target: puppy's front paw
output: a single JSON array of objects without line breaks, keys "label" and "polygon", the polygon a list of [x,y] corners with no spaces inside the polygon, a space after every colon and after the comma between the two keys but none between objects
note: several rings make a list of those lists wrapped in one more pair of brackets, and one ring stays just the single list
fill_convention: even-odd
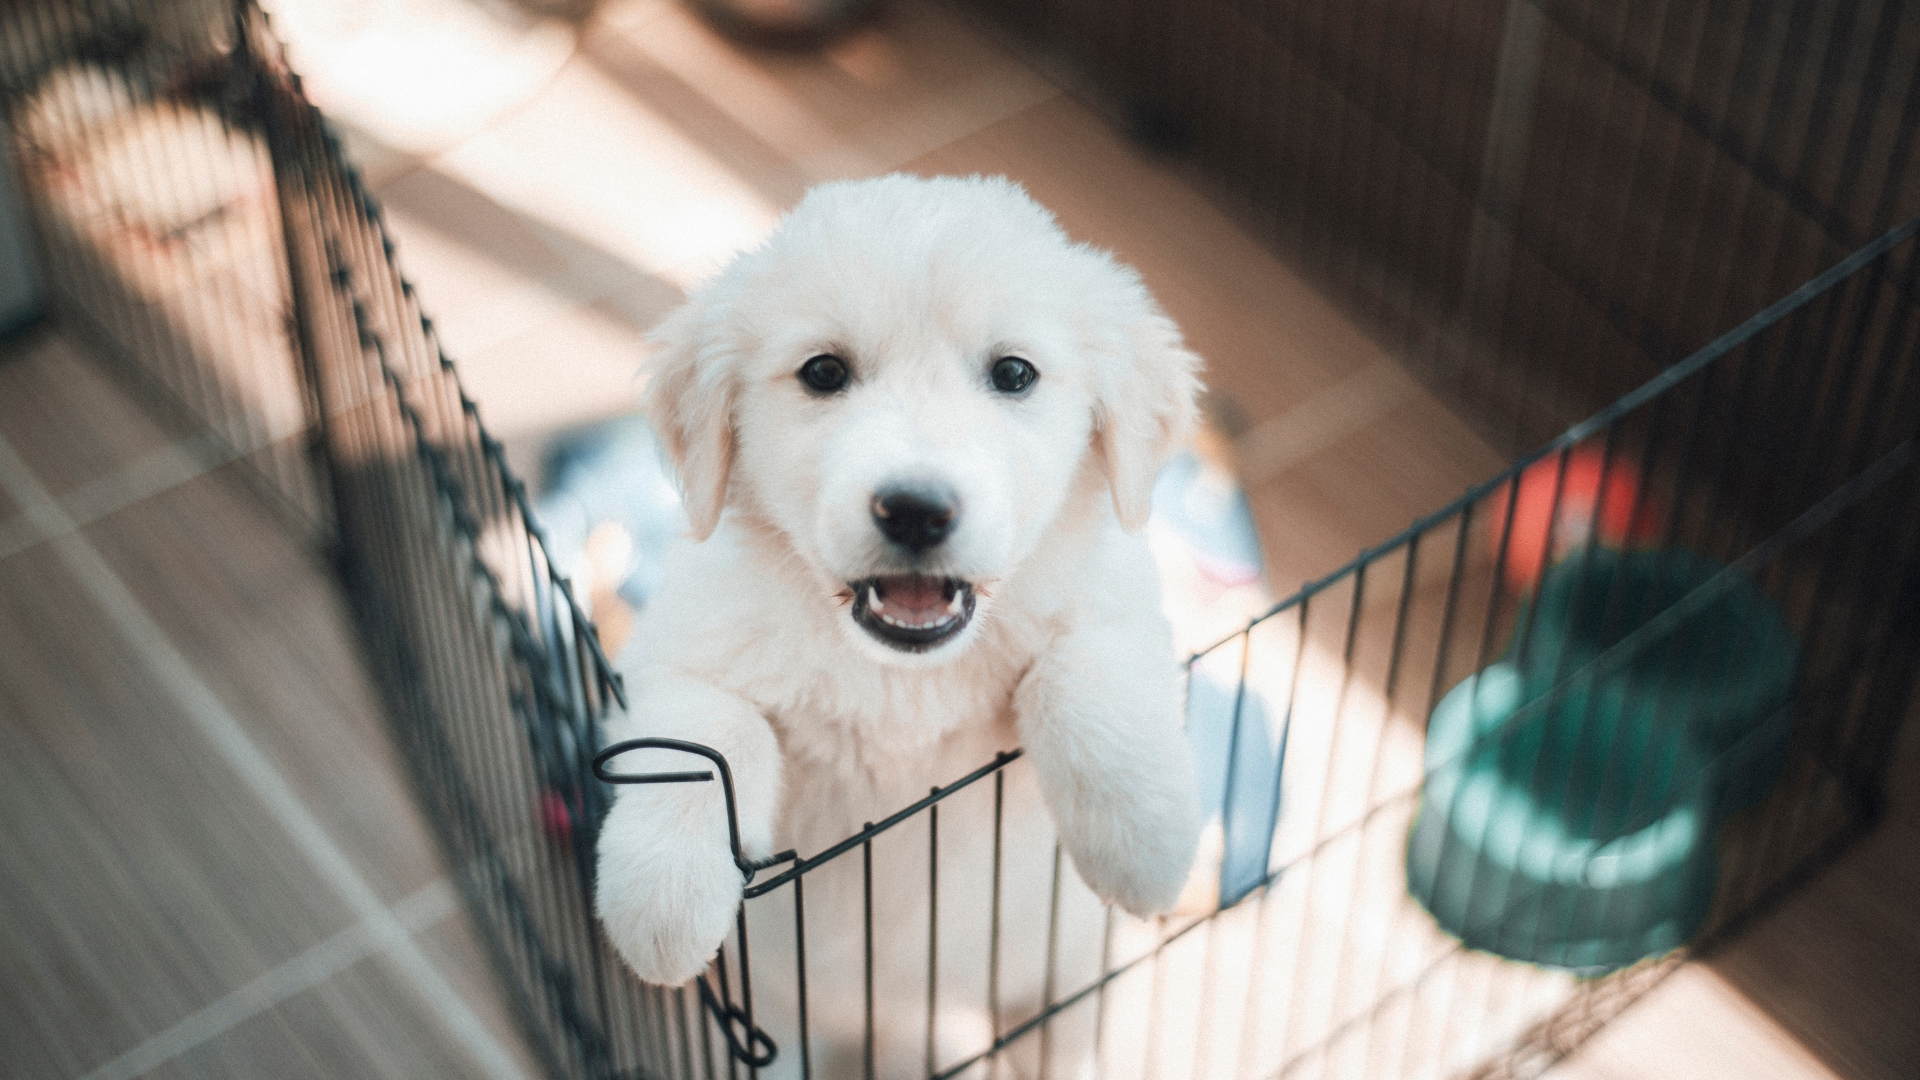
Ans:
[{"label": "puppy's front paw", "polygon": [[1181,896],[1196,849],[1201,823],[1197,792],[1177,781],[1130,792],[1111,792],[1100,798],[1083,798],[1060,827],[1062,841],[1084,881],[1097,896],[1137,916],[1146,917],[1171,910]]},{"label": "puppy's front paw", "polygon": [[618,806],[600,842],[596,907],[613,945],[641,979],[663,985],[681,985],[703,971],[726,937],[743,894],[743,878],[726,844],[680,837],[667,839],[640,829],[615,829]]}]

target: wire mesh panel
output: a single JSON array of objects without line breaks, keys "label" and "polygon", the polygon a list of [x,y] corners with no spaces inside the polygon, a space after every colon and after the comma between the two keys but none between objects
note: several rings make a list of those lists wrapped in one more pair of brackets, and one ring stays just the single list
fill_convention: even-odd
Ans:
[{"label": "wire mesh panel", "polygon": [[[1913,604],[1920,590],[1919,386],[1913,378],[1915,221],[1905,224],[1488,482],[1189,661],[1190,708],[1229,709],[1232,725],[1266,724],[1270,739],[1228,739],[1235,753],[1273,754],[1259,769],[1228,761],[1214,860],[1245,831],[1269,841],[1263,874],[1236,881],[1217,860],[1197,870],[1201,901],[1153,922],[1103,909],[1063,865],[1024,762],[1007,756],[865,831],[750,884],[740,925],[713,973],[731,1016],[781,1049],[751,1073],[768,1075],[1229,1077],[1530,1075],[1551,1062],[1697,949],[1723,939],[1875,821],[1884,764],[1920,658]],[[1272,775],[1248,804],[1233,786]]]},{"label": "wire mesh panel", "polygon": [[[1551,1058],[1677,959],[1666,951],[1686,941],[1712,942],[1874,818],[1880,769],[1912,677],[1916,477],[1913,442],[1920,406],[1910,375],[1915,316],[1905,291],[1914,267],[1911,223],[1450,507],[1293,598],[1264,621],[1196,658],[1195,669],[1285,672],[1284,678],[1241,683],[1290,729],[1270,876],[1250,897],[1231,954],[1252,956],[1236,986],[1209,986],[1235,1003],[1243,1035],[1232,1075],[1456,1075],[1491,1057],[1516,1072]],[[1807,422],[1785,441],[1770,414],[1791,407]],[[1221,915],[1208,933],[1235,936],[1236,916]],[[1847,465],[1806,467],[1834,453]]]},{"label": "wire mesh panel", "polygon": [[[602,746],[622,692],[514,479],[395,264],[378,206],[360,184],[252,4],[100,2],[16,7],[6,39],[6,110],[63,308],[209,425],[230,450],[286,444],[260,476],[328,531],[418,786],[533,1044],[552,1075],[596,1078],[1350,1076],[1528,1075],[1572,1046],[1693,950],[1723,939],[1874,820],[1890,744],[1920,657],[1920,487],[1914,220],[1879,237],[1458,500],[1185,662],[1189,721],[1226,729],[1216,820],[1179,910],[1145,921],[1103,907],[1063,857],[1028,763],[1010,749],[851,835],[742,865],[745,898],[729,940],[703,976],[678,989],[640,984],[611,952],[592,914],[595,837],[614,782],[732,783],[724,759],[699,746]],[[631,763],[638,752],[689,755],[665,777]]]},{"label": "wire mesh panel", "polygon": [[1047,51],[1149,143],[1177,153],[1251,227],[1280,244],[1507,454],[1527,452],[1920,209],[1920,170],[1913,153],[1920,117],[1920,12],[1899,0],[1835,3],[1722,0],[1684,4],[1579,0],[1357,0],[1347,3],[1272,3],[1259,0],[964,0],[963,4]]},{"label": "wire mesh panel", "polygon": [[378,210],[311,106],[254,4],[221,0],[52,0],[9,7],[0,44],[6,117],[64,325],[84,332],[164,409],[194,425],[205,458],[245,459],[258,486],[337,556],[405,757],[536,1050],[554,1075],[609,1076],[615,1038],[631,1040],[644,995],[601,947],[590,911],[593,832],[604,809],[603,790],[587,771],[601,717],[620,693],[589,624],[549,562],[523,488],[479,420],[394,262]]},{"label": "wire mesh panel", "polygon": [[633,1021],[660,1011],[662,998],[626,975],[602,943],[591,914],[593,837],[606,802],[586,766],[599,741],[598,722],[619,701],[620,687],[566,581],[556,572],[522,484],[508,469],[502,448],[481,426],[408,283],[398,273],[377,206],[300,90],[257,10],[239,8],[238,61],[253,75],[256,112],[274,152],[299,339],[321,418],[343,572],[395,715],[397,737],[417,770],[423,802],[455,864],[533,1044],[555,1075],[611,1076],[618,1043],[634,1038]]}]

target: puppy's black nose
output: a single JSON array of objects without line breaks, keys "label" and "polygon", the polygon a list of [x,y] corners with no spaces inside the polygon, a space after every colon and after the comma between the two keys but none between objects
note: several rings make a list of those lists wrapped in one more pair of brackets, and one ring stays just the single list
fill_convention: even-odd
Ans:
[{"label": "puppy's black nose", "polygon": [[871,504],[871,512],[878,528],[893,543],[916,553],[939,545],[953,530],[957,516],[957,498],[945,487],[886,488],[876,494]]}]

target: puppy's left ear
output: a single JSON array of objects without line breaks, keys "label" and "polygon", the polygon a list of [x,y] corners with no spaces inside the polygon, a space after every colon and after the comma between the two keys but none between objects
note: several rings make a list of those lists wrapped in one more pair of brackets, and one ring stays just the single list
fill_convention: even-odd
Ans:
[{"label": "puppy's left ear", "polygon": [[648,378],[642,394],[642,408],[670,457],[679,481],[694,540],[702,541],[712,534],[722,512],[733,455],[733,364],[728,344],[708,332],[708,316],[701,298],[694,298],[666,318],[648,336],[657,348],[644,367]]},{"label": "puppy's left ear", "polygon": [[1095,405],[1095,446],[1109,479],[1115,511],[1124,530],[1137,534],[1148,522],[1151,493],[1159,470],[1169,455],[1189,437],[1196,421],[1199,359],[1184,347],[1181,332],[1141,289],[1146,311],[1126,326],[1122,335],[1105,352],[1108,369]]}]

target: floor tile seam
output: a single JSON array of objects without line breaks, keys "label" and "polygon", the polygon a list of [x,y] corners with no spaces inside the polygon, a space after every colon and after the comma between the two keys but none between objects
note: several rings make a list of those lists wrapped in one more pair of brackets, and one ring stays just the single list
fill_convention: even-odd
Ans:
[{"label": "floor tile seam", "polygon": [[[895,171],[912,161],[939,152],[1030,110],[1060,99],[1066,93],[1050,83],[1050,92],[1005,109],[966,129],[952,133],[951,137],[933,145],[917,147],[906,153],[885,158],[873,174],[880,175]],[[843,148],[813,153],[802,159],[791,159],[796,169],[809,179],[809,187],[834,182],[839,177],[834,163],[854,160],[859,155],[857,150]],[[654,272],[661,280],[671,281],[690,276],[689,269],[711,263],[711,256],[703,254],[687,258]],[[911,123],[904,122],[883,129],[888,134],[912,127]]]},{"label": "floor tile seam", "polygon": [[[939,142],[912,146],[872,159],[865,159],[859,146],[847,146],[796,157],[780,153],[802,177],[811,177],[814,185],[836,177],[846,164],[858,163],[869,167],[862,172],[884,173],[963,141],[1013,117],[1061,98],[1065,92],[1038,71],[1027,70],[1046,89],[1041,93],[1017,96],[1002,106],[974,118],[973,122],[944,131]],[[618,295],[618,289],[574,289],[578,278],[569,266],[525,281],[526,285],[564,302],[560,317],[569,317]],[[522,101],[506,106],[478,128],[452,143],[412,157],[412,166],[404,173],[385,182],[383,188],[421,169],[444,169],[443,161],[510,121],[539,95],[535,92]],[[925,115],[916,115],[867,133],[860,144],[912,143],[908,134],[924,125]],[[712,259],[703,253],[669,266],[643,271],[663,282],[672,282],[690,266],[703,265]],[[470,344],[467,352],[473,356],[500,347],[529,331],[518,334],[495,335],[494,339]],[[574,52],[540,92],[544,92],[567,66],[583,62],[578,41]]]},{"label": "floor tile seam", "polygon": [[[814,151],[792,161],[799,172],[815,185],[848,176],[885,174],[898,170],[907,163],[939,152],[1031,110],[1061,99],[1066,93],[1050,80],[1029,68],[1026,72],[1046,88],[1038,93],[1009,95],[1009,100],[938,133],[938,141],[919,144],[913,135],[927,128],[931,119],[935,126],[955,113],[936,108],[923,108],[891,122],[877,125],[841,146]],[[865,156],[874,149],[882,152],[878,157]]]},{"label": "floor tile seam", "polygon": [[296,850],[360,919],[367,920],[388,947],[385,954],[483,1075],[500,1079],[528,1080],[519,1063],[410,938],[342,848],[229,709],[94,546],[73,525],[4,435],[0,435],[0,486],[53,538],[51,542],[65,564],[181,711],[291,839]]},{"label": "floor tile seam", "polygon": [[[435,336],[434,345],[457,363],[466,358],[483,356],[546,330],[557,322],[582,316],[608,318],[602,306],[621,297],[624,287],[585,275],[563,262],[561,266],[545,272],[515,277],[511,284],[496,291],[494,307],[520,303],[530,298],[536,306],[548,301],[552,306],[504,327],[486,327],[491,332],[476,337],[464,332],[457,356],[449,352]],[[395,236],[394,271],[417,291],[417,312],[438,327],[440,322],[433,312],[435,295],[430,284],[424,288],[408,270],[406,241]],[[491,252],[469,244],[466,239],[427,224],[429,231],[499,267],[508,267]],[[424,170],[439,170],[438,158],[464,148],[470,140],[463,140],[430,157],[420,157],[405,175],[395,177],[389,184]],[[658,270],[632,265],[633,270],[683,294],[684,290],[666,277],[674,268]],[[542,227],[569,233],[574,240],[585,239],[549,222],[541,222]],[[518,217],[522,213],[503,203],[502,207]],[[702,261],[697,258],[677,263],[675,267]],[[468,179],[443,172],[471,185]],[[493,195],[475,186],[489,200]]]},{"label": "floor tile seam", "polygon": [[[81,1080],[131,1080],[188,1053],[258,1015],[389,947],[374,920],[362,919],[346,929],[282,963],[85,1075]],[[429,929],[458,910],[457,893],[449,879],[443,877],[395,903],[390,912],[410,937]]]},{"label": "floor tile seam", "polygon": [[[304,427],[288,432],[267,435],[262,441],[237,446],[210,430],[182,439],[136,458],[60,496],[55,501],[65,521],[79,530],[140,502],[178,488],[245,457],[305,432]],[[62,535],[47,532],[46,524],[24,510],[0,524],[0,562]]]},{"label": "floor tile seam", "polygon": [[1418,389],[1411,376],[1392,359],[1382,359],[1353,372],[1241,435],[1233,444],[1241,484],[1250,487],[1282,474],[1413,399]]},{"label": "floor tile seam", "polygon": [[[579,61],[584,26],[566,26],[566,19],[537,19],[564,27],[571,40],[566,54],[540,82],[515,99],[501,104],[469,129],[446,142],[415,149],[406,149],[382,142],[371,132],[362,130],[361,134],[406,164],[404,169],[376,183],[365,182],[366,190],[377,199],[381,199],[383,191],[407,176],[422,169],[434,167],[438,160],[452,153],[518,113],[552,89],[567,68]],[[342,162],[357,173],[359,165],[346,152],[343,145],[339,152]]]},{"label": "floor tile seam", "polygon": [[[516,100],[503,104],[479,123],[446,143],[415,151],[401,151],[411,166],[403,173],[390,178],[370,190],[377,200],[382,198],[382,192],[407,175],[426,169],[445,172],[444,161],[478,139],[493,133],[496,128],[511,121],[543,96],[550,92],[569,68],[582,62],[582,37],[587,27],[573,29],[573,43],[566,58],[556,64],[545,80]],[[349,158],[346,163],[352,168],[354,164]]]}]

